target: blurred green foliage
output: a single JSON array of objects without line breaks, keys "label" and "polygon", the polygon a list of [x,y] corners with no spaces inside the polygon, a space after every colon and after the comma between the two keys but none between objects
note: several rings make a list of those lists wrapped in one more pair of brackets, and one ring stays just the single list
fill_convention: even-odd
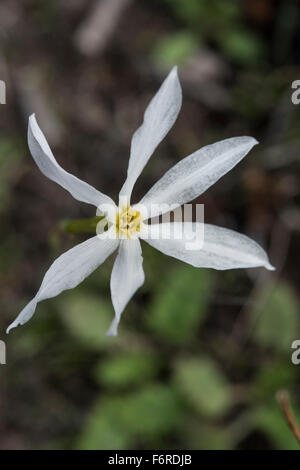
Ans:
[{"label": "blurred green foliage", "polygon": [[101,350],[106,348],[111,342],[109,338],[105,336],[105,332],[108,328],[110,323],[111,308],[109,300],[105,301],[97,296],[89,295],[87,296],[79,291],[78,291],[65,294],[63,298],[58,300],[59,311],[61,312],[62,318],[74,336],[87,347]]},{"label": "blurred green foliage", "polygon": [[195,36],[189,32],[183,32],[171,34],[159,40],[155,46],[153,50],[153,58],[159,65],[169,69],[174,65],[181,65],[186,61],[196,52],[198,47],[198,43]]},{"label": "blurred green foliage", "polygon": [[104,385],[113,389],[121,389],[126,387],[143,383],[155,376],[160,362],[154,355],[143,351],[137,354],[131,353],[124,353],[109,358],[104,362],[100,362],[95,369],[95,378],[99,383]]},{"label": "blurred green foliage", "polygon": [[[164,275],[163,282],[158,280],[148,311],[138,318],[139,323],[144,323],[147,329],[147,335],[136,331],[131,341],[126,317],[137,308],[129,305],[125,313],[120,334],[116,340],[103,336],[113,311],[102,299],[85,289],[78,293],[66,294],[59,304],[59,310],[67,328],[89,351],[104,351],[93,367],[92,377],[99,388],[99,396],[91,407],[75,446],[81,449],[174,448],[178,447],[205,449],[229,449],[242,444],[243,438],[255,431],[264,432],[271,445],[277,448],[297,448],[294,438],[284,420],[275,400],[275,393],[284,386],[292,389],[297,379],[297,370],[286,356],[293,326],[293,339],[297,331],[296,317],[297,302],[292,291],[283,283],[269,289],[260,310],[253,316],[260,317],[251,339],[265,352],[269,365],[263,365],[251,382],[233,385],[227,371],[222,369],[216,358],[207,355],[199,339],[209,313],[215,287],[213,272],[175,264],[172,260],[167,263],[169,268]],[[249,411],[226,426],[226,422],[241,402],[248,405]],[[277,360],[273,363],[269,355],[270,346],[276,352]],[[187,349],[193,353],[187,356]],[[138,302],[138,294],[133,303]],[[281,322],[281,315],[286,321]]]},{"label": "blurred green foliage", "polygon": [[171,272],[166,285],[166,279],[157,287],[152,304],[151,304],[147,322],[152,331],[163,339],[175,344],[183,344],[194,339],[197,333],[197,327],[203,323],[208,312],[209,301],[212,293],[212,273],[208,271],[198,270],[189,266],[182,265]]},{"label": "blurred green foliage", "polygon": [[175,365],[175,379],[179,388],[185,396],[187,400],[198,414],[211,418],[221,416],[230,408],[231,402],[231,397],[230,388],[225,376],[223,375],[214,361],[210,359],[201,357],[200,359],[194,358],[187,359],[185,358],[179,360]]},{"label": "blurred green foliage", "polygon": [[240,65],[256,66],[265,56],[265,50],[264,43],[261,37],[247,26],[241,6],[234,0],[191,0],[184,2],[181,0],[163,0],[170,8],[176,18],[181,22],[185,29],[178,33],[164,37],[157,42],[154,49],[154,57],[158,62],[166,67],[188,60],[195,52],[197,47],[206,42],[210,42],[220,50],[228,59],[233,61]]},{"label": "blurred green foliage", "polygon": [[[275,447],[280,450],[299,450],[299,445],[294,437],[291,432],[287,432],[287,423],[283,421],[282,414],[278,406],[274,403],[269,404],[259,407],[253,412],[252,419],[256,427],[266,433]],[[300,414],[299,410],[296,410],[296,418],[299,423]]]},{"label": "blurred green foliage", "polygon": [[265,286],[260,298],[257,303],[262,305],[258,309],[258,321],[255,327],[254,334],[255,341],[264,347],[269,347],[279,351],[287,353],[294,339],[300,331],[299,326],[299,307],[298,300],[294,293],[289,286],[283,283],[277,285]]},{"label": "blurred green foliage", "polygon": [[78,448],[83,449],[98,449],[134,447],[134,445],[138,444],[146,447],[150,447],[159,445],[160,438],[169,432],[172,432],[179,424],[181,411],[180,402],[174,390],[164,385],[154,383],[150,385],[126,394],[111,396],[102,396],[100,402],[95,405],[78,444]]},{"label": "blurred green foliage", "polygon": [[[113,310],[109,296],[109,280],[112,264],[110,259],[80,286],[40,305],[29,324],[7,336],[10,366],[1,369],[1,397],[8,403],[0,411],[4,424],[0,447],[102,449],[237,449],[250,448],[295,449],[299,448],[275,400],[275,393],[284,387],[291,392],[296,416],[300,424],[299,368],[291,363],[291,342],[300,337],[298,293],[290,286],[298,282],[298,259],[286,260],[283,274],[278,270],[279,281],[262,284],[259,294],[252,298],[253,279],[243,271],[217,273],[211,270],[193,268],[164,256],[144,243],[143,248],[146,282],[125,309],[118,338],[107,338],[105,334],[113,317]],[[47,63],[51,72],[45,82],[46,93],[40,88],[37,93],[46,109],[43,98],[52,93],[69,141],[58,144],[59,153],[73,156],[62,163],[78,165],[78,176],[83,175],[92,182],[96,171],[109,188],[120,187],[125,152],[117,128],[128,119],[134,128],[131,111],[140,106],[134,100],[139,82],[141,99],[146,101],[153,91],[151,75],[156,66],[160,73],[176,64],[184,66],[203,49],[213,55],[217,78],[207,79],[228,97],[228,107],[217,111],[208,103],[203,104],[197,93],[200,69],[191,72],[195,87],[182,80],[185,96],[183,116],[164,148],[166,161],[175,162],[180,152],[229,135],[254,135],[267,144],[276,139],[295,145],[293,171],[288,167],[289,147],[282,152],[280,173],[266,175],[266,158],[260,154],[248,163],[256,170],[250,190],[227,177],[224,192],[219,184],[207,198],[211,217],[238,226],[241,222],[260,233],[269,230],[281,207],[289,209],[289,202],[298,217],[299,141],[300,107],[290,106],[290,83],[299,77],[299,63],[293,63],[293,36],[297,22],[296,1],[273,2],[261,1],[260,5],[273,4],[269,20],[246,15],[245,3],[232,0],[150,0],[132,3],[130,15],[125,15],[104,53],[86,59],[75,48],[74,34],[88,11],[84,6],[62,6],[63,2],[32,2],[33,9],[15,6],[17,31],[4,55],[12,67],[11,73],[17,86],[17,71],[32,49],[28,66],[38,71]],[[30,187],[32,175],[21,157],[27,153],[19,142],[20,135],[25,146],[24,128],[18,130],[19,112],[26,101],[19,85],[14,118],[5,122],[13,131],[0,139],[0,299],[2,332],[31,296],[50,255],[58,254],[80,241],[79,233],[93,233],[99,218],[65,220],[71,207],[66,196],[66,206],[61,206],[62,199],[53,200],[52,183],[45,182],[42,175],[34,190]],[[72,218],[93,214],[77,212],[72,200]],[[297,236],[293,233],[294,252],[298,253]],[[241,327],[236,335],[234,326],[240,319]],[[23,173],[28,178],[19,184]]]}]

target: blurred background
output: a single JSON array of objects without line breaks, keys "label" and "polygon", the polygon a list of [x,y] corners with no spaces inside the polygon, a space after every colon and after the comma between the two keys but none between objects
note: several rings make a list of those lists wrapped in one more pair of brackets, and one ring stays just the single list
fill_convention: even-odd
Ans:
[{"label": "blurred background", "polygon": [[[289,390],[296,418],[300,421],[300,366],[291,364],[292,342],[299,339],[300,157],[300,107],[291,102],[292,82],[300,78],[299,3],[295,0],[133,0],[71,1],[2,0],[0,4],[0,78],[7,86],[6,104],[0,104],[0,339],[7,343],[7,365],[0,365],[0,449],[299,449],[274,396],[281,389]],[[145,283],[124,311],[118,338],[108,338],[104,335],[114,315],[108,286],[113,257],[77,288],[40,304],[31,322],[6,336],[4,331],[37,290],[45,272],[58,255],[91,235],[74,231],[67,221],[94,216],[94,208],[79,203],[40,173],[27,150],[27,117],[34,111],[61,166],[116,199],[126,174],[131,136],[141,122],[147,104],[173,65],[178,63],[183,92],[183,107],[174,128],[159,147],[138,181],[133,197],[137,201],[170,166],[202,146],[231,136],[252,135],[261,142],[241,163],[195,202],[205,204],[205,221],[240,231],[255,239],[265,248],[277,270],[271,273],[261,269],[220,272],[194,268],[159,253],[143,242]]]}]

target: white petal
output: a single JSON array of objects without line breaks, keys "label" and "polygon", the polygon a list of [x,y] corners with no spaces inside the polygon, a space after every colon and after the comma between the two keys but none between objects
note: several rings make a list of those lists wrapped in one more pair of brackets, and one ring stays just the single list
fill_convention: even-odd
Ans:
[{"label": "white petal", "polygon": [[163,206],[160,209],[157,205],[162,204],[174,205],[174,208],[192,200],[204,192],[237,164],[251,149],[257,142],[253,137],[237,137],[228,139],[209,145],[205,146],[182,160],[170,169],[148,192],[140,202],[153,217],[167,211]]},{"label": "white petal", "polygon": [[114,204],[110,198],[94,188],[90,185],[67,172],[57,163],[44,135],[38,125],[34,113],[29,117],[28,132],[28,143],[30,151],[36,163],[41,171],[44,175],[64,188],[76,199],[83,202],[91,204],[97,207],[101,204]]},{"label": "white petal", "polygon": [[45,275],[40,288],[37,294],[21,312],[13,323],[7,328],[7,334],[12,329],[27,322],[33,315],[35,311],[37,303],[43,300],[54,297],[61,293],[62,291],[76,287],[80,283],[96,269],[118,246],[119,241],[107,238],[98,239],[98,236],[95,236],[69,250],[56,259]]},{"label": "white petal", "polygon": [[[165,254],[176,258],[196,267],[200,267],[213,268],[219,270],[223,270],[239,268],[257,267],[262,266],[269,270],[275,269],[269,262],[267,254],[257,243],[246,236],[234,231],[212,225],[185,222],[183,225],[183,235],[181,239],[162,239],[161,235],[164,225],[169,225],[179,233],[178,229],[181,223],[161,224],[148,225],[148,236],[143,235],[144,240],[152,246]],[[199,234],[204,236],[202,248],[196,250],[187,248],[192,241],[186,237],[186,233],[194,233],[197,240],[197,228]]]},{"label": "white petal", "polygon": [[127,174],[127,178],[120,192],[120,196],[126,196],[130,201],[131,192],[136,181],[149,159],[153,152],[169,131],[173,125],[177,117],[181,107],[182,97],[181,88],[177,73],[177,67],[174,67],[171,71],[150,103],[147,108],[144,115],[144,120],[142,124],[133,135],[131,145],[131,150]]},{"label": "white petal", "polygon": [[108,336],[117,336],[117,330],[121,315],[127,304],[137,290],[144,282],[145,277],[142,265],[143,260],[140,242],[138,239],[132,239],[130,240],[123,240],[120,242],[119,251],[112,270],[111,279],[111,293],[112,301],[115,311],[115,317],[107,333]]}]

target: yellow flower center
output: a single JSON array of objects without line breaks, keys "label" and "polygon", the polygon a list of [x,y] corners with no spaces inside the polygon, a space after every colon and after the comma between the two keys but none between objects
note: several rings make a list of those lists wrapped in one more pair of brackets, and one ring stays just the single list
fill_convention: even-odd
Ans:
[{"label": "yellow flower center", "polygon": [[135,233],[140,231],[140,226],[142,219],[140,212],[133,210],[129,205],[125,209],[121,209],[117,215],[116,226],[118,234],[120,238],[131,238]]}]

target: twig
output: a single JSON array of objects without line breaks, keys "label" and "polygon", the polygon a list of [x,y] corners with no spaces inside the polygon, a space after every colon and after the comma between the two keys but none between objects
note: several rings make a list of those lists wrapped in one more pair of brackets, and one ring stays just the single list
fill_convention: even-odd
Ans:
[{"label": "twig", "polygon": [[286,420],[292,432],[296,439],[300,446],[300,429],[297,422],[296,421],[293,411],[291,407],[289,394],[287,391],[283,390],[278,392],[277,391],[276,397],[279,404]]}]

